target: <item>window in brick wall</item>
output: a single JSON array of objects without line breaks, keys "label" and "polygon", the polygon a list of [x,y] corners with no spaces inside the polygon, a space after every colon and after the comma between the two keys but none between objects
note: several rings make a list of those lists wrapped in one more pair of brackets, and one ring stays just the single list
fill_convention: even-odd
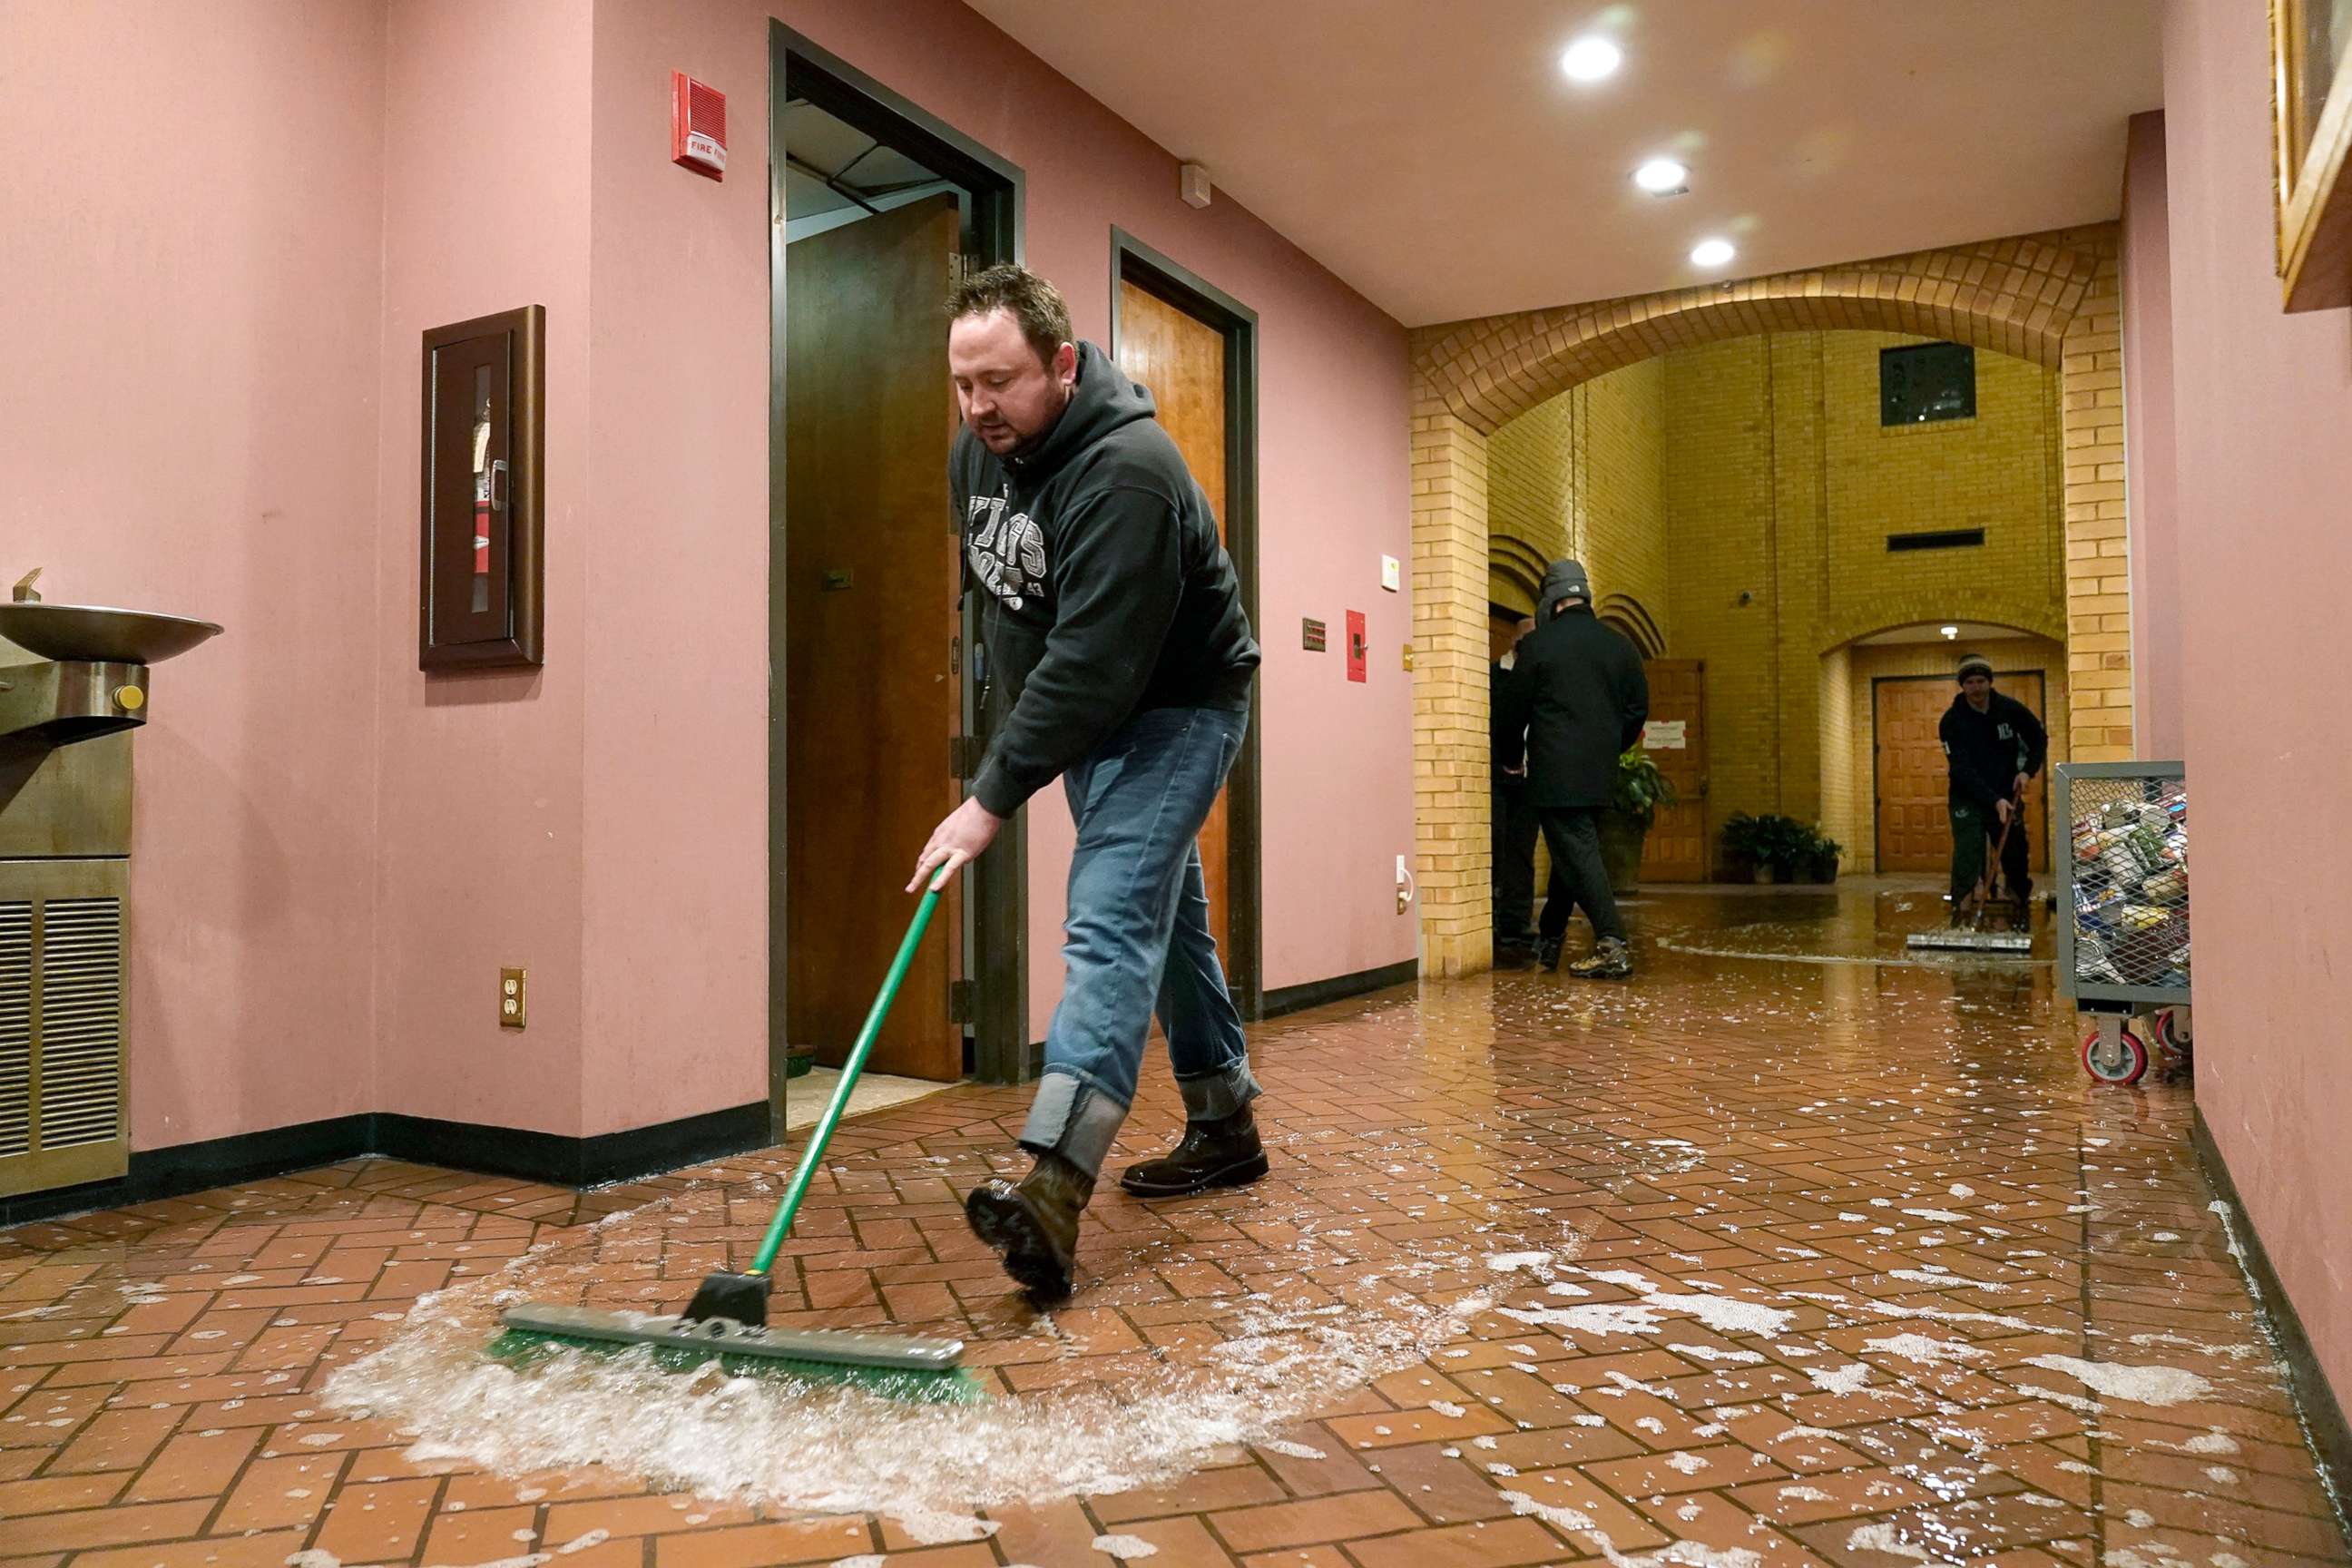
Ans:
[{"label": "window in brick wall", "polygon": [[1973,418],[1976,412],[1976,383],[1973,348],[1966,344],[1937,342],[1882,350],[1880,359],[1882,426]]}]

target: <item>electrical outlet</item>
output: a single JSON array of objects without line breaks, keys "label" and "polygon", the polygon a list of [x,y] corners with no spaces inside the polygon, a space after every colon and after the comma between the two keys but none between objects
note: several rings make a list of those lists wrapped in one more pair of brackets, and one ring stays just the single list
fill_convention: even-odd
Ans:
[{"label": "electrical outlet", "polygon": [[522,1030],[527,1025],[527,971],[522,968],[503,968],[500,972],[499,1023],[502,1028]]}]

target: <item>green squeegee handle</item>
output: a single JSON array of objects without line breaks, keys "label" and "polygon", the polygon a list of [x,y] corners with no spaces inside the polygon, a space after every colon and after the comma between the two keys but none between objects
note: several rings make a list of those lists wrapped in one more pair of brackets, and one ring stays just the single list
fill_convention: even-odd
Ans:
[{"label": "green squeegee handle", "polygon": [[940,899],[940,885],[936,880],[922,898],[881,988],[842,1068],[840,1079],[826,1110],[812,1132],[800,1164],[750,1269],[753,1275],[768,1274],[814,1175]]}]

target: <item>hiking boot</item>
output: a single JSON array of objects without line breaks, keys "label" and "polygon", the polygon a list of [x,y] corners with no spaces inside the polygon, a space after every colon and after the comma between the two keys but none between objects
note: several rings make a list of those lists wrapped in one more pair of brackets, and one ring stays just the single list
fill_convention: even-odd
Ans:
[{"label": "hiking boot", "polygon": [[1494,952],[1494,965],[1499,969],[1519,969],[1532,966],[1537,962],[1537,951],[1532,943],[1504,942],[1496,947]]},{"label": "hiking boot", "polygon": [[1604,938],[1598,941],[1591,955],[1570,965],[1569,973],[1575,977],[1586,979],[1619,979],[1630,977],[1633,972],[1629,947],[1622,939]]},{"label": "hiking boot", "polygon": [[1562,943],[1559,939],[1540,938],[1537,944],[1535,954],[1535,965],[1540,971],[1551,971],[1557,967],[1561,954]]},{"label": "hiking boot", "polygon": [[1143,1197],[1178,1196],[1199,1193],[1214,1187],[1247,1185],[1265,1174],[1269,1164],[1250,1109],[1246,1106],[1231,1116],[1217,1120],[1188,1121],[1183,1137],[1168,1155],[1129,1167],[1121,1175],[1120,1184],[1127,1192]]},{"label": "hiking boot", "polygon": [[1079,1216],[1092,1195],[1095,1181],[1065,1158],[1050,1152],[1039,1155],[1032,1172],[1017,1184],[996,1179],[971,1191],[965,1201],[966,1216],[973,1233],[998,1253],[1008,1274],[1038,1303],[1065,1300],[1072,1292]]},{"label": "hiking boot", "polygon": [[2009,928],[2012,932],[2029,933],[2031,930],[2031,903],[2029,896],[2021,896],[2011,905],[2009,921]]}]

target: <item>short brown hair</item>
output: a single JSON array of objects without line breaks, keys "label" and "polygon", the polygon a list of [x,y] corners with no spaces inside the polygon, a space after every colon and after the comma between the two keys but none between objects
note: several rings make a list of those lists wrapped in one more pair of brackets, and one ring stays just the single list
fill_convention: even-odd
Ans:
[{"label": "short brown hair", "polygon": [[1075,341],[1069,311],[1062,294],[1050,281],[1015,263],[993,265],[966,278],[950,289],[946,310],[950,321],[969,316],[986,316],[1001,309],[1013,315],[1024,338],[1042,363],[1050,365],[1062,343]]}]

